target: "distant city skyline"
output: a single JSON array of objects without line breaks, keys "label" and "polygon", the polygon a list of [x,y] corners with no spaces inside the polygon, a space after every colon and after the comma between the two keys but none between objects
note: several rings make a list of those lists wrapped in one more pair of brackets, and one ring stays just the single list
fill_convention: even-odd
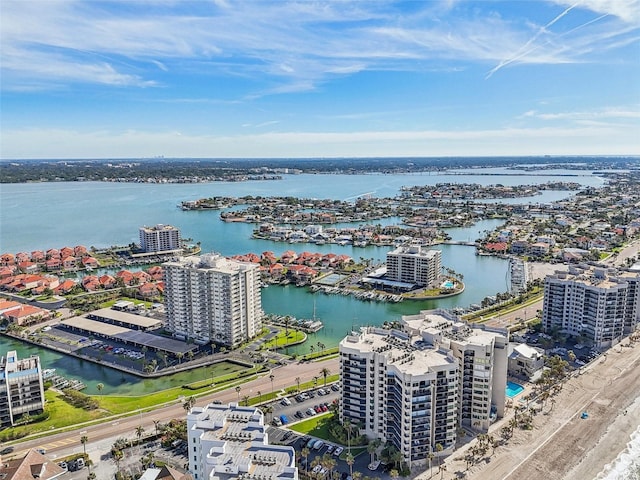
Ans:
[{"label": "distant city skyline", "polygon": [[214,158],[590,155],[639,155],[640,146],[640,0],[458,1],[231,1],[139,2],[60,0],[4,0],[0,5],[0,108],[0,158],[147,158],[156,156]]}]

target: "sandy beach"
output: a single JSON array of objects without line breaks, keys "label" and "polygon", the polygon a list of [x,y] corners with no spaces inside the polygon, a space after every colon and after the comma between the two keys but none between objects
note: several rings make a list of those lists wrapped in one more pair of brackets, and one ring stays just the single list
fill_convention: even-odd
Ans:
[{"label": "sandy beach", "polygon": [[[630,348],[626,339],[623,346],[618,345],[583,369],[581,373],[566,381],[553,406],[548,401],[541,413],[534,417],[534,429],[530,431],[515,430],[513,437],[504,445],[497,448],[493,455],[487,453],[487,459],[467,469],[463,460],[464,452],[473,442],[458,450],[445,461],[447,471],[443,474],[443,479],[494,480],[524,480],[534,479],[557,480],[578,480],[595,479],[607,464],[613,461],[624,448],[640,422],[640,343]],[[510,410],[504,418],[492,426],[490,433],[499,439],[499,429],[514,415]],[[417,477],[421,479],[430,478],[427,471]],[[587,419],[581,419],[581,413],[586,411],[589,415]]]}]

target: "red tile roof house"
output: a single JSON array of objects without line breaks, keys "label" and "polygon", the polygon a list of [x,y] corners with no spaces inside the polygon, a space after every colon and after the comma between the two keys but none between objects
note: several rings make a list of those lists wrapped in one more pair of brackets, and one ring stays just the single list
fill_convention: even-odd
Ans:
[{"label": "red tile roof house", "polygon": [[94,257],[88,256],[83,256],[81,260],[82,264],[85,268],[96,268],[99,266],[98,262]]},{"label": "red tile roof house", "polygon": [[147,273],[143,271],[138,271],[133,273],[134,281],[135,284],[141,285],[149,282],[152,280],[151,276]]},{"label": "red tile roof house", "polygon": [[98,280],[101,286],[106,289],[113,288],[117,285],[117,283],[116,278],[111,275],[105,274],[98,278]]},{"label": "red tile roof house", "polygon": [[294,251],[288,250],[283,253],[280,260],[282,264],[290,264],[294,262],[298,255]]},{"label": "red tile roof house", "polygon": [[37,287],[41,285],[45,281],[44,277],[39,275],[27,274],[20,274],[13,277],[14,281],[10,285],[13,291],[19,292],[32,289]]},{"label": "red tile roof house", "polygon": [[59,286],[54,289],[54,293],[57,294],[66,294],[70,292],[77,284],[78,283],[73,280],[69,279],[65,279]]},{"label": "red tile roof house", "polygon": [[46,270],[49,271],[53,271],[60,270],[62,266],[62,262],[57,258],[53,258],[46,261]]},{"label": "red tile roof house", "polygon": [[46,256],[45,258],[45,253],[42,251],[38,250],[36,251],[32,251],[31,254],[31,261],[38,263],[44,263]]},{"label": "red tile roof house", "polygon": [[18,269],[24,273],[29,273],[33,274],[38,272],[40,268],[38,264],[30,261],[23,261],[18,263]]},{"label": "red tile roof house", "polygon": [[14,309],[18,308],[22,305],[20,303],[12,300],[8,300],[0,299],[0,315],[4,314],[7,311]]},{"label": "red tile roof house", "polygon": [[60,249],[60,257],[63,258],[74,255],[74,249],[70,247],[66,246]]},{"label": "red tile roof house", "polygon": [[30,261],[30,254],[29,254],[25,252],[18,252],[15,257],[16,263],[22,263],[20,262]]},{"label": "red tile roof house", "polygon": [[161,266],[151,266],[147,271],[147,272],[152,278],[154,281],[162,280],[163,276],[163,271]]},{"label": "red tile roof house", "polygon": [[158,295],[159,291],[155,283],[146,283],[138,287],[138,292],[142,297],[149,298]]},{"label": "red tile roof house", "polygon": [[134,276],[133,275],[130,271],[126,270],[122,270],[122,271],[117,272],[115,276],[120,279],[121,279],[124,284],[129,286],[133,284],[134,280]]},{"label": "red tile roof house", "polygon": [[15,257],[13,254],[9,253],[5,253],[0,256],[0,265],[7,266],[16,264],[15,263]]},{"label": "red tile roof house", "polygon": [[271,251],[266,251],[261,254],[261,263],[266,264],[273,264],[277,262],[277,258],[273,252]]},{"label": "red tile roof house", "polygon": [[60,254],[59,250],[55,249],[50,249],[46,251],[46,258],[50,259],[54,258],[56,259],[60,259]]},{"label": "red tile roof house", "polygon": [[5,312],[2,316],[11,322],[21,326],[26,326],[35,324],[49,319],[53,315],[50,311],[30,305],[22,305],[19,307]]},{"label": "red tile roof house", "polygon": [[87,248],[85,246],[79,245],[77,246],[75,246],[73,250],[74,252],[72,253],[76,256],[82,257],[88,254]]},{"label": "red tile roof house", "polygon": [[16,267],[14,266],[2,266],[4,267],[0,267],[0,279],[4,279],[13,276],[16,271]]},{"label": "red tile roof house", "polygon": [[101,287],[99,280],[98,280],[97,276],[93,275],[88,275],[90,276],[85,276],[82,280],[82,285],[85,290],[90,291],[95,291],[100,289]]},{"label": "red tile roof house", "polygon": [[70,256],[65,256],[67,257],[63,257],[62,263],[63,269],[68,270],[73,270],[77,268],[77,264],[78,260],[76,257]]}]

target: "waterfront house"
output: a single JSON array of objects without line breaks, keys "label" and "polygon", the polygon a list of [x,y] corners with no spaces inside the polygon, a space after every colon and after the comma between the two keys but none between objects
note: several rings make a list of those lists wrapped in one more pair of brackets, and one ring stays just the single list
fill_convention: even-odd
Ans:
[{"label": "waterfront house", "polygon": [[48,249],[46,252],[46,258],[49,259],[60,259],[60,253],[58,249],[52,248],[53,249]]},{"label": "waterfront house", "polygon": [[21,272],[25,273],[34,274],[38,272],[39,268],[38,264],[30,261],[20,261],[22,262],[18,263],[18,268]]},{"label": "waterfront house", "polygon": [[9,253],[5,253],[0,256],[0,265],[7,266],[16,264],[15,263],[15,257],[13,254]]},{"label": "waterfront house", "polygon": [[14,323],[20,326],[26,326],[35,324],[47,320],[52,316],[51,312],[31,305],[26,305],[20,304],[20,306],[3,313],[2,316],[11,323]]},{"label": "waterfront house", "polygon": [[17,264],[25,262],[30,261],[30,256],[28,253],[24,252],[20,252],[15,255],[15,260]]},{"label": "waterfront house", "polygon": [[78,283],[73,280],[69,279],[66,279],[57,287],[53,289],[54,293],[58,295],[62,294],[66,294],[70,292],[77,284]]},{"label": "waterfront house", "polygon": [[44,263],[46,257],[44,252],[40,250],[36,250],[31,252],[31,261],[38,263]]},{"label": "waterfront house", "polygon": [[98,278],[98,280],[101,286],[106,289],[113,288],[115,287],[117,283],[116,279],[112,275],[106,274],[104,274]]},{"label": "waterfront house", "polygon": [[85,246],[79,245],[77,246],[75,246],[73,250],[75,256],[82,257],[88,254],[87,248]]},{"label": "waterfront house", "polygon": [[47,260],[46,259],[45,267],[47,271],[55,271],[60,270],[61,266],[62,268],[62,263],[59,258],[51,258]]},{"label": "waterfront house", "polygon": [[130,271],[126,270],[122,270],[118,272],[117,272],[115,276],[122,281],[124,285],[129,286],[133,284],[134,282],[134,277],[132,273]]},{"label": "waterfront house", "polygon": [[60,249],[60,257],[64,259],[64,258],[69,257],[74,255],[74,249],[70,247],[66,246]]},{"label": "waterfront house", "polygon": [[2,266],[4,267],[0,267],[0,279],[5,279],[15,274],[16,268],[15,266]]},{"label": "waterfront house", "polygon": [[63,257],[62,264],[64,270],[72,270],[76,269],[77,265],[77,258],[72,256],[65,256],[67,257]]},{"label": "waterfront house", "polygon": [[93,257],[89,256],[83,256],[81,260],[82,264],[85,268],[92,268],[90,269],[98,268],[99,265],[97,260]]},{"label": "waterfront house", "polygon": [[156,281],[162,280],[163,276],[163,271],[161,266],[151,266],[147,271],[147,272],[155,282]]},{"label": "waterfront house", "polygon": [[155,283],[144,283],[138,287],[138,292],[142,297],[146,298],[150,298],[156,296],[160,293]]}]

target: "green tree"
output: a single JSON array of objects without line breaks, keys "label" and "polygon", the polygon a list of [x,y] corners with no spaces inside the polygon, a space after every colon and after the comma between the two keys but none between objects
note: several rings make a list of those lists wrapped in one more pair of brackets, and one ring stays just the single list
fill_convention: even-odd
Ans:
[{"label": "green tree", "polygon": [[88,438],[86,435],[82,435],[80,439],[80,443],[81,443],[83,447],[83,452],[85,456],[86,454],[86,443],[88,442]]},{"label": "green tree", "polygon": [[185,399],[183,403],[183,407],[188,415],[191,409],[195,406],[196,400],[194,396],[191,396],[186,399]]},{"label": "green tree", "polygon": [[327,376],[331,373],[330,371],[327,367],[325,367],[321,369],[320,374],[323,376],[324,380],[324,385],[326,388]]}]

